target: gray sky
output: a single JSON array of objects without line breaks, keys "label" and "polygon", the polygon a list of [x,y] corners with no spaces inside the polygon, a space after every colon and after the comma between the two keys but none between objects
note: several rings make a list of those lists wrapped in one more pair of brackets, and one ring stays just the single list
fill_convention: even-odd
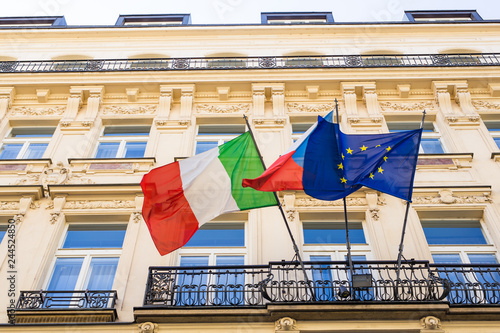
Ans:
[{"label": "gray sky", "polygon": [[191,13],[193,24],[260,23],[260,12],[273,11],[324,11],[333,12],[334,20],[338,22],[386,21],[398,21],[402,19],[405,10],[424,9],[428,10],[441,9],[476,9],[484,19],[500,19],[500,0],[344,0],[289,0],[285,1],[273,0],[137,0],[22,0],[13,1],[4,0],[2,4],[1,16],[43,16],[64,15],[69,25],[113,25],[119,14],[160,14]]}]

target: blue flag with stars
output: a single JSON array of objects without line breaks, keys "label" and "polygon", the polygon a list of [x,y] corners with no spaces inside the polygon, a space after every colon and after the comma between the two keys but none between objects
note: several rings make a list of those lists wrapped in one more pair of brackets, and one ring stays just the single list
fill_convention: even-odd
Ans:
[{"label": "blue flag with stars", "polygon": [[321,200],[335,200],[340,199],[354,192],[363,186],[389,194],[407,201],[411,201],[413,183],[422,131],[421,129],[385,134],[345,134],[340,131],[339,125],[320,117],[317,127],[310,135],[304,158],[303,186],[306,194]]}]

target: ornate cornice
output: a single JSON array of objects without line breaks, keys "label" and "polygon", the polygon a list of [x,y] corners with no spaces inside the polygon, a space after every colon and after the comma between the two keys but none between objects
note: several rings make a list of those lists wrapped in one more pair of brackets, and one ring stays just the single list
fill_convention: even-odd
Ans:
[{"label": "ornate cornice", "polygon": [[434,105],[432,102],[428,101],[428,102],[406,103],[383,102],[380,102],[380,107],[381,107],[383,111],[388,111],[409,112],[421,112],[425,109],[426,110],[432,110],[434,109]]},{"label": "ornate cornice", "polygon": [[67,209],[128,209],[137,207],[134,200],[79,200],[77,201],[66,201],[64,208]]},{"label": "ornate cornice", "polygon": [[152,105],[130,106],[119,106],[113,105],[115,106],[105,106],[103,110],[103,115],[141,115],[154,114],[157,109],[157,105]]},{"label": "ornate cornice", "polygon": [[298,113],[322,113],[331,111],[335,109],[335,105],[330,103],[326,104],[307,104],[291,103],[287,103],[287,106],[288,112],[293,113],[297,112]]},{"label": "ornate cornice", "polygon": [[245,113],[249,112],[250,108],[250,104],[240,104],[222,105],[200,104],[196,105],[196,107],[197,113],[211,113],[220,114],[241,113]]},{"label": "ornate cornice", "polygon": [[472,105],[478,110],[482,111],[493,110],[500,110],[500,103],[493,103],[485,101],[472,101]]},{"label": "ornate cornice", "polygon": [[66,109],[66,106],[59,106],[45,107],[37,108],[21,106],[22,107],[15,107],[11,108],[10,113],[11,116],[56,116],[63,115]]}]

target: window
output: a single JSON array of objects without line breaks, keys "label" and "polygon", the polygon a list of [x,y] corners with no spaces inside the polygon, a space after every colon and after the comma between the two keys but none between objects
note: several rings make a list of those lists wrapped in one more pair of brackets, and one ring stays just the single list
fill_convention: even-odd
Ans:
[{"label": "window", "polygon": [[126,126],[122,127],[106,126],[99,140],[99,144],[95,156],[97,158],[140,158],[144,156],[150,129],[150,126]]},{"label": "window", "polygon": [[197,134],[196,143],[195,154],[201,153],[216,147],[222,144],[233,139],[241,134],[245,131],[245,125],[199,125]]},{"label": "window", "polygon": [[53,127],[46,127],[28,128],[14,127],[3,141],[3,145],[0,149],[0,159],[38,159],[42,158],[45,151],[55,130]]},{"label": "window", "polygon": [[292,138],[293,142],[297,141],[313,124],[314,123],[292,123]]},{"label": "window", "polygon": [[471,11],[449,10],[427,11],[405,11],[405,17],[408,21],[413,22],[431,22],[440,21],[444,22],[449,21],[480,21],[483,19],[481,17],[475,10]]},{"label": "window", "polygon": [[303,24],[326,23],[330,23],[334,22],[333,16],[331,12],[267,12],[263,12],[261,15],[261,24]]},{"label": "window", "polygon": [[485,124],[490,134],[497,145],[500,149],[500,122],[485,122]]},{"label": "window", "polygon": [[[440,154],[444,153],[444,149],[441,140],[440,135],[434,123],[428,122],[424,123],[424,124],[421,142],[420,146],[419,153],[432,154]],[[414,122],[388,122],[387,125],[390,132],[396,132],[417,129],[420,127],[420,123]]]},{"label": "window", "polygon": [[184,25],[191,24],[191,18],[190,14],[156,14],[151,15],[150,14],[146,15],[120,15],[115,24],[115,26],[140,26],[163,25]]},{"label": "window", "polygon": [[[56,253],[51,275],[46,288],[49,291],[99,290],[104,291],[111,291],[123,244],[126,229],[126,225],[116,224],[91,225],[87,224],[69,224],[60,246]],[[54,294],[51,306],[60,306],[65,307],[76,304],[67,303],[72,293],[62,294]]]},{"label": "window", "polygon": [[[235,305],[244,304],[243,288],[244,284],[244,274],[242,270],[231,266],[245,264],[246,249],[245,244],[245,224],[241,222],[210,222],[203,225],[180,251],[180,265],[187,268],[179,273],[177,284],[180,286],[176,301],[180,305]],[[203,266],[218,266],[217,270],[210,270],[206,268],[195,269]]]}]

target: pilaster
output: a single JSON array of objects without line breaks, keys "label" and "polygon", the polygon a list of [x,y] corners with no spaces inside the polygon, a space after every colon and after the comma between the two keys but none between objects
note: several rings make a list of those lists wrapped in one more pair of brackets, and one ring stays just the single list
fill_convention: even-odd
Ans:
[{"label": "pilaster", "polygon": [[3,119],[11,105],[15,95],[15,88],[13,87],[1,87],[0,90],[0,120]]}]

